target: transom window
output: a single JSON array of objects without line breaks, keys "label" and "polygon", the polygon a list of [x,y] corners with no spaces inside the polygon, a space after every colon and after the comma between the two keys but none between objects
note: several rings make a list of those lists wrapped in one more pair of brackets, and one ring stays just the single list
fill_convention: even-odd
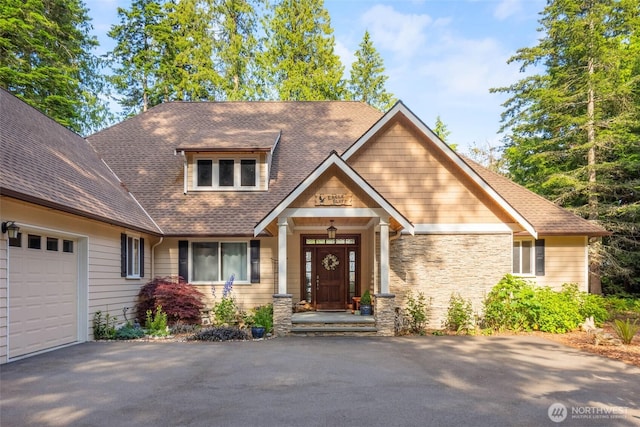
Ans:
[{"label": "transom window", "polygon": [[532,240],[513,241],[513,274],[530,275],[534,274],[533,267],[535,265],[534,250],[534,246]]},{"label": "transom window", "polygon": [[230,275],[234,275],[236,281],[244,282],[248,281],[249,262],[247,242],[191,242],[191,282],[223,282],[229,279]]},{"label": "transom window", "polygon": [[233,159],[197,159],[195,163],[195,186],[199,189],[254,189],[258,186],[257,159],[245,159],[235,158]]}]

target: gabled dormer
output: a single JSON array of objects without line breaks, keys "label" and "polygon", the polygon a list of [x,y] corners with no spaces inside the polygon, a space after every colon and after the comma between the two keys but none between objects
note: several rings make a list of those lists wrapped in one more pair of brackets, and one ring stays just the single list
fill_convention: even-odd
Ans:
[{"label": "gabled dormer", "polygon": [[280,140],[281,131],[258,131],[219,135],[196,144],[192,143],[178,146],[175,153],[183,156],[184,193],[208,191],[269,191],[269,179],[274,152]]}]

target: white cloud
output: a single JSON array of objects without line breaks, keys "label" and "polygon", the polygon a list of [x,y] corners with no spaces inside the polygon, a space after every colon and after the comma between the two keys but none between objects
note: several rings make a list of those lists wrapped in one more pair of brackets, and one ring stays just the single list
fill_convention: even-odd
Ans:
[{"label": "white cloud", "polygon": [[405,58],[410,57],[423,47],[427,38],[426,33],[426,29],[433,20],[429,15],[423,14],[403,14],[395,10],[392,6],[380,5],[376,5],[363,14],[362,21],[364,25],[369,31],[375,43],[379,48],[388,50],[401,57]]},{"label": "white cloud", "polygon": [[493,14],[496,19],[500,20],[504,20],[522,11],[522,7],[521,0],[501,0],[499,4],[496,7]]},{"label": "white cloud", "polygon": [[347,46],[344,45],[340,40],[336,39],[334,50],[339,57],[342,64],[345,68],[345,74],[348,78],[351,65],[355,59],[354,52],[350,51]]}]

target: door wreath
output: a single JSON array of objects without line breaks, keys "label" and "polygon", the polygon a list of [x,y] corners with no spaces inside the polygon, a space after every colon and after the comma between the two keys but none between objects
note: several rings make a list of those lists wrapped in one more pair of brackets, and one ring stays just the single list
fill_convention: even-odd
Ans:
[{"label": "door wreath", "polygon": [[322,264],[326,270],[331,271],[335,270],[339,264],[339,260],[335,255],[331,254],[327,254],[322,260]]}]

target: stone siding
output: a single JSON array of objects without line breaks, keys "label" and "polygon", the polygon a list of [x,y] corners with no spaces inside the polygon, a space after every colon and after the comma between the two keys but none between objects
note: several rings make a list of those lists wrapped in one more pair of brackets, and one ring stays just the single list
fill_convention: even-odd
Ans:
[{"label": "stone siding", "polygon": [[379,294],[375,296],[375,312],[374,312],[376,323],[377,335],[382,336],[391,336],[395,335],[395,295],[389,294]]},{"label": "stone siding", "polygon": [[292,327],[292,294],[275,294],[273,297],[273,316],[274,336],[286,336],[290,334]]},{"label": "stone siding", "polygon": [[400,238],[391,242],[390,255],[390,292],[396,295],[395,306],[405,307],[407,291],[412,291],[415,297],[417,292],[422,291],[430,304],[429,328],[442,329],[452,293],[456,293],[471,301],[474,313],[481,314],[483,309],[482,302],[488,292],[503,276],[511,271],[512,237],[508,234],[477,234],[475,235],[422,235],[410,236],[404,235]]}]

